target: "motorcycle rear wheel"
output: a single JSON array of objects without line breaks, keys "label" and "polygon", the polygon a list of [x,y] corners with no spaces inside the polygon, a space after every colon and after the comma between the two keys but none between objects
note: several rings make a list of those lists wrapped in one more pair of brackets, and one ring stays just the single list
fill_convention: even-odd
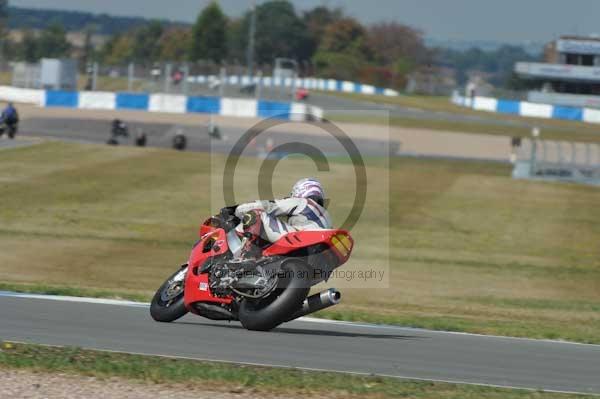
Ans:
[{"label": "motorcycle rear wheel", "polygon": [[16,135],[17,131],[16,127],[14,126],[10,126],[8,129],[8,136],[10,139],[14,139]]},{"label": "motorcycle rear wheel", "polygon": [[310,290],[310,286],[308,283],[308,269],[306,264],[298,261],[289,261],[282,266],[285,272],[286,278],[281,279],[277,289],[270,295],[266,298],[259,300],[252,300],[246,299],[241,302],[238,313],[238,317],[243,327],[249,330],[262,331],[267,331],[271,330],[287,320],[289,316],[301,307]]},{"label": "motorcycle rear wheel", "polygon": [[[151,316],[155,321],[162,322],[172,322],[182,317],[188,313],[184,303],[184,294],[185,270],[178,270],[167,279],[156,292],[151,302],[150,311]],[[180,277],[183,272],[183,278]]]}]

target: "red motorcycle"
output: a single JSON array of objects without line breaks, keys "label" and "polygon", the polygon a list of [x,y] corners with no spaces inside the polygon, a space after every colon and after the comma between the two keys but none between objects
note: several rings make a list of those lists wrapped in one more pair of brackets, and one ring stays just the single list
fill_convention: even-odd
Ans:
[{"label": "red motorcycle", "polygon": [[340,292],[332,288],[308,297],[310,287],[329,278],[334,270],[349,259],[353,246],[353,240],[346,230],[323,230],[290,232],[274,243],[258,243],[259,239],[238,232],[235,228],[240,220],[234,216],[235,206],[222,209],[220,214],[207,219],[200,228],[200,239],[193,247],[188,262],[164,282],[152,299],[150,313],[153,319],[160,322],[170,322],[178,319],[188,312],[214,320],[239,320],[244,328],[251,330],[268,331],[281,324],[337,304],[341,298]]}]

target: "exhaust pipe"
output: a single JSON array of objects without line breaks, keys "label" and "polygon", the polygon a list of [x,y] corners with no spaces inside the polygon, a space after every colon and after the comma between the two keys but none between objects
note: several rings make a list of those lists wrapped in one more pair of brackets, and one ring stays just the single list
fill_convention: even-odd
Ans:
[{"label": "exhaust pipe", "polygon": [[287,322],[332,306],[338,304],[341,299],[341,292],[334,288],[329,289],[308,297],[304,301],[301,308],[297,311],[289,318],[285,321]]}]

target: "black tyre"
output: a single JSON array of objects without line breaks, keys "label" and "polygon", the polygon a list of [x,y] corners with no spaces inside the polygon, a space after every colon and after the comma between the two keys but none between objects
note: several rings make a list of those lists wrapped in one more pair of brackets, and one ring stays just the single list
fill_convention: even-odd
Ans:
[{"label": "black tyre", "polygon": [[12,126],[11,125],[8,129],[8,137],[13,140],[16,135],[17,131],[16,127]]},{"label": "black tyre", "polygon": [[184,286],[187,267],[178,271],[169,277],[157,291],[154,296],[151,303],[150,310],[151,317],[156,321],[161,322],[171,322],[176,320],[188,313],[184,303]]},{"label": "black tyre", "polygon": [[286,276],[279,283],[278,287],[269,297],[259,300],[245,300],[241,302],[238,314],[238,317],[243,327],[249,330],[264,331],[268,331],[276,327],[287,320],[293,313],[301,307],[302,303],[309,293],[310,287],[308,283],[308,274],[306,265],[297,261],[291,261],[281,266]]}]

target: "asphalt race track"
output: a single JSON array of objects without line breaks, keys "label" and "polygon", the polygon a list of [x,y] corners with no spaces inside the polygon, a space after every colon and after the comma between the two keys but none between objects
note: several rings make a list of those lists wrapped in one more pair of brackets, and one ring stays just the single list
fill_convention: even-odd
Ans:
[{"label": "asphalt race track", "polygon": [[[172,148],[173,137],[177,134],[184,134],[187,139],[187,151],[230,153],[233,147],[247,130],[230,126],[221,127],[222,140],[218,140],[209,138],[208,126],[200,126],[180,125],[164,123],[128,122],[130,137],[126,138],[118,138],[120,145],[134,145],[134,137],[137,132],[143,131],[147,136],[147,146],[152,147]],[[22,121],[19,128],[19,135],[26,137],[36,137],[102,144],[106,143],[110,136],[110,120],[66,118],[52,118],[34,117]],[[274,134],[266,132],[256,139],[256,148],[264,148],[266,140],[271,137],[276,139],[277,144],[292,142],[307,143],[315,145],[323,152],[331,154],[344,153],[341,146],[332,136],[307,136],[303,134],[286,133],[278,132]],[[399,151],[400,143],[358,138],[351,140],[359,149],[362,156],[386,156],[395,154]],[[256,155],[256,151],[250,148],[244,155]]]},{"label": "asphalt race track", "polygon": [[383,375],[398,377],[572,392],[600,394],[600,345],[590,345],[440,332],[406,328],[320,321],[312,319],[292,322],[267,333],[245,331],[238,323],[216,322],[189,315],[177,322],[169,324],[156,323],[150,319],[147,305],[128,302],[52,297],[22,294],[0,293],[0,339],[32,343],[79,346],[85,348],[232,362]]}]

